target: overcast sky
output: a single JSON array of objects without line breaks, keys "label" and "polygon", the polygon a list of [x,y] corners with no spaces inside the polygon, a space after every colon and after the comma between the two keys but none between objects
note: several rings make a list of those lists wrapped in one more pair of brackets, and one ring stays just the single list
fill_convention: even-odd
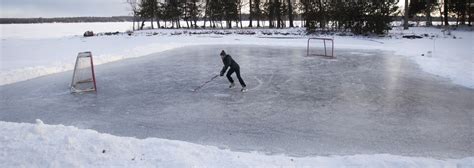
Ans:
[{"label": "overcast sky", "polygon": [[23,17],[63,17],[86,16],[120,16],[129,15],[128,7],[125,0],[1,0],[1,6],[0,8],[1,12],[1,17],[5,18],[6,17],[20,18]]},{"label": "overcast sky", "polygon": [[[125,0],[0,0],[1,4],[0,7],[1,13],[0,17],[5,18],[41,17],[64,17],[87,16],[120,16],[129,15],[128,7]],[[404,0],[400,0],[400,4],[403,4]]]}]

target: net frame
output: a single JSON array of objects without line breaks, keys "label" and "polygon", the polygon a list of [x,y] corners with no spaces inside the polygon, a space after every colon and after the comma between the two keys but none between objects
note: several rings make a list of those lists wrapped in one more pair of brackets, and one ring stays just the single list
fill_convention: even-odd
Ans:
[{"label": "net frame", "polygon": [[[85,52],[80,52],[76,58],[76,62],[74,68],[70,89],[71,93],[91,92],[92,91],[97,92],[96,82],[95,75],[93,60],[92,53],[89,51]],[[79,67],[83,64],[80,62],[85,60],[90,62],[90,72],[91,78],[80,80],[77,79],[78,73],[81,70],[86,68],[84,68]],[[80,88],[79,84],[80,85],[87,84],[87,83],[91,83],[92,87],[90,88]],[[82,73],[81,75],[87,75],[87,70],[86,73]]]},{"label": "net frame", "polygon": [[[313,37],[312,38],[308,38],[307,45],[307,56],[312,56],[310,55],[318,56],[322,56],[330,58],[335,58],[334,51],[334,39],[330,38]],[[313,40],[322,40],[324,45],[324,55],[320,54],[310,54],[310,41]],[[326,41],[330,41],[331,43],[331,55],[328,55]]]}]

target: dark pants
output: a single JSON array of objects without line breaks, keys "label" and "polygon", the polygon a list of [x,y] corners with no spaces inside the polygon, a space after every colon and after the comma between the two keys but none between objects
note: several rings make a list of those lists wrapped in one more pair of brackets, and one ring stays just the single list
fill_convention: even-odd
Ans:
[{"label": "dark pants", "polygon": [[242,87],[246,87],[246,85],[242,78],[241,77],[240,72],[240,68],[230,68],[226,75],[226,76],[231,83],[234,83],[234,81],[232,77],[231,78],[232,73],[234,73],[235,72],[240,83]]}]

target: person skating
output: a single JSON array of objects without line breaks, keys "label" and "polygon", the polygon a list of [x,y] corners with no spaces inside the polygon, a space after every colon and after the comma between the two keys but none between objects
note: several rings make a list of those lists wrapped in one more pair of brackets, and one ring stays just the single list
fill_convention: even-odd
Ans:
[{"label": "person skating", "polygon": [[245,82],[243,80],[241,77],[240,72],[240,68],[238,64],[234,61],[230,55],[226,54],[224,50],[222,50],[220,54],[221,57],[224,65],[220,73],[220,77],[221,75],[222,77],[229,67],[229,69],[227,73],[226,76],[231,84],[230,84],[229,88],[233,88],[235,86],[233,78],[231,77],[232,73],[234,73],[235,72],[240,84],[241,84],[242,88],[241,90],[242,92],[246,92],[247,91]]}]

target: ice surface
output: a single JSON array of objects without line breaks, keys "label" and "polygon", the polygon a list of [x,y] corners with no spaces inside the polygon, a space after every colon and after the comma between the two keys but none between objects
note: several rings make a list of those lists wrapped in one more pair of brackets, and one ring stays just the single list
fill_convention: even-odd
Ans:
[{"label": "ice surface", "polygon": [[[143,57],[105,64],[96,67],[98,94],[69,94],[68,87],[73,72],[59,73],[9,85],[0,86],[0,121],[31,122],[38,118],[50,124],[72,125],[81,128],[88,128],[120,136],[134,136],[139,138],[154,137],[184,141],[227,148],[239,151],[259,151],[267,153],[283,153],[296,156],[370,154],[387,153],[399,155],[455,158],[473,156],[473,129],[474,90],[453,84],[448,79],[435,76],[424,72],[415,64],[403,57],[394,56],[392,52],[355,50],[338,50],[336,60],[317,57],[305,57],[305,48],[271,47],[235,45],[217,46],[218,45],[180,48]],[[227,90],[228,82],[224,77],[210,83],[196,93],[190,91],[218,73],[222,65],[218,53],[224,48],[241,66],[242,77],[248,84],[249,92],[243,94],[237,89]]]}]

